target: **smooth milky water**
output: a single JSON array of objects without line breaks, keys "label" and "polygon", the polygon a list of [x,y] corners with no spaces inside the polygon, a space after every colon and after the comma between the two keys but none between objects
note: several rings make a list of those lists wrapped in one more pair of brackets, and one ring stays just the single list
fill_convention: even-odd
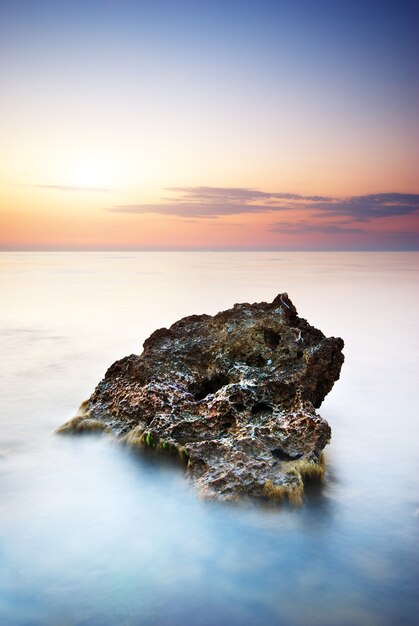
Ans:
[{"label": "smooth milky water", "polygon": [[[0,404],[0,624],[6,626],[277,626],[414,625],[418,617],[419,531],[418,290],[419,257],[418,253],[0,253]],[[346,360],[339,380],[319,410],[332,426],[332,441],[326,449],[326,479],[323,488],[308,492],[302,508],[222,505],[198,500],[184,479],[181,469],[163,466],[126,449],[101,436],[58,437],[52,431],[73,415],[81,401],[89,396],[113,360],[141,350],[142,343],[152,331],[193,313],[215,313],[239,302],[271,301],[279,292],[287,290],[300,315],[327,334],[344,338]]]}]

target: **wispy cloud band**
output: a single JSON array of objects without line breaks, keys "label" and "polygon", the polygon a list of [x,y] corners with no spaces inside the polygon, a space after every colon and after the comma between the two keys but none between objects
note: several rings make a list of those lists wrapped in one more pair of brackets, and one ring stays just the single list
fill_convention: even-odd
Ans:
[{"label": "wispy cloud band", "polygon": [[141,214],[150,213],[176,216],[182,218],[214,218],[237,214],[262,213],[289,211],[314,211],[317,217],[329,217],[346,218],[350,221],[364,222],[379,218],[409,215],[419,212],[419,194],[387,193],[350,196],[345,198],[277,192],[271,193],[245,188],[181,187],[167,189],[174,195],[155,204],[144,203],[121,205],[108,209],[108,211],[131,214],[136,213]]}]

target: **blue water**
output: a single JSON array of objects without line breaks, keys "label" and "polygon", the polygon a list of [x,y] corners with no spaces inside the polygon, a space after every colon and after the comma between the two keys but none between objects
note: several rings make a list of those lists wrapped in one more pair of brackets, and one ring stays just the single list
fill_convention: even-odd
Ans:
[{"label": "blue water", "polygon": [[[419,570],[418,339],[418,253],[176,253],[0,253],[0,344],[0,624],[7,626],[182,626],[283,626],[388,625],[417,623]],[[154,330],[190,313],[215,313],[237,302],[271,300],[281,291],[287,291],[301,315],[328,334],[344,337],[346,361],[339,380],[319,411],[331,423],[333,438],[326,450],[326,480],[323,488],[309,491],[301,508],[217,504],[198,500],[178,467],[169,467],[130,452],[103,436],[57,437],[52,430],[72,416],[115,359],[140,350],[143,340]]]}]

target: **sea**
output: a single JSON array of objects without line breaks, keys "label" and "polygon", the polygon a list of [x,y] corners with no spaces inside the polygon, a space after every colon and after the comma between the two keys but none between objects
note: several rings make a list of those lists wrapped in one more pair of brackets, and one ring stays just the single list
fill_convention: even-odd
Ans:
[{"label": "sea", "polygon": [[[0,625],[7,626],[414,626],[419,617],[419,478],[418,291],[419,253],[407,252],[1,252],[0,261]],[[332,440],[325,450],[326,468],[324,485],[308,488],[302,507],[276,506],[254,502],[223,504],[200,500],[186,481],[181,466],[172,467],[119,445],[106,435],[57,436],[54,429],[73,416],[115,360],[141,351],[144,340],[157,328],[166,327],[185,315],[218,312],[238,302],[272,301],[279,292],[287,292],[301,316],[330,336],[341,336],[345,342],[342,374],[318,411],[332,426]]]}]

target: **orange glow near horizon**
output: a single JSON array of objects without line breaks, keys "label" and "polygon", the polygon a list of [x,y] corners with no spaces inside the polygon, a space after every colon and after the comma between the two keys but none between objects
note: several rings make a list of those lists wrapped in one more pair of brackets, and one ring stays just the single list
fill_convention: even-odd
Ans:
[{"label": "orange glow near horizon", "polygon": [[[3,175],[0,184],[0,249],[101,249],[168,249],[224,249],[228,248],[273,249],[323,249],[359,247],[379,246],[380,233],[417,232],[418,224],[414,214],[362,222],[352,218],[347,230],[333,229],[337,217],[330,217],[327,228],[322,233],[317,225],[325,223],[312,209],[275,212],[269,210],[252,213],[248,207],[241,213],[205,217],[160,215],[152,212],[137,214],[111,212],[113,208],[140,204],[157,205],[168,202],[173,195],[171,188],[207,186],[214,189],[233,188],[297,194],[342,197],[390,192],[414,194],[416,190],[415,163],[401,141],[374,159],[369,148],[359,155],[357,141],[348,141],[344,152],[336,155],[326,143],[298,158],[291,139],[283,137],[289,148],[269,149],[265,153],[259,144],[245,152],[240,137],[236,145],[228,145],[222,160],[215,158],[221,138],[207,140],[205,152],[198,156],[190,128],[182,144],[176,132],[164,138],[157,132],[144,134],[142,143],[136,146],[134,140],[109,128],[101,140],[98,130],[90,130],[85,149],[79,150],[80,137],[68,132],[71,125],[60,132],[57,120],[54,133],[46,131],[43,143],[36,128],[15,144],[7,159],[0,155],[0,163]],[[283,228],[271,225],[285,220],[288,224]],[[389,238],[384,237],[382,246],[387,247]],[[396,247],[404,244],[396,237]]]},{"label": "orange glow near horizon", "polygon": [[[380,237],[384,242],[398,231],[414,233],[417,228],[417,215],[394,216],[375,218],[373,224],[353,217],[349,220],[338,216],[324,217],[311,207],[270,210],[268,203],[265,210],[252,213],[252,203],[245,206],[246,212],[215,216],[190,216],[158,214],[150,212],[128,214],[113,212],[112,207],[125,206],[125,201],[137,197],[136,193],[126,194],[115,192],[22,187],[10,189],[0,214],[0,248],[6,249],[212,249],[352,249],[379,246]],[[146,198],[148,205],[162,206],[150,190]]]}]

